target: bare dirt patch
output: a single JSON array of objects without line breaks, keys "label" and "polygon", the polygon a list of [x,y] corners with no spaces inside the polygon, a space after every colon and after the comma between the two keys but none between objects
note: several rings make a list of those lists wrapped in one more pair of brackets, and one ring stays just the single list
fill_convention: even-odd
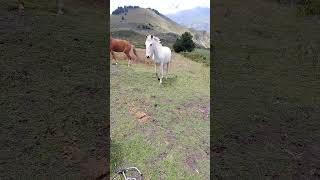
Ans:
[{"label": "bare dirt patch", "polygon": [[129,106],[129,111],[131,115],[135,116],[135,117],[140,123],[144,123],[152,121],[151,120],[151,116],[147,115],[145,112],[141,111],[139,111],[136,107],[132,106],[130,108]]},{"label": "bare dirt patch", "polygon": [[191,100],[185,101],[187,102],[182,103],[181,107],[177,107],[177,110],[182,111],[180,110],[184,110],[183,109],[188,113],[190,109],[197,109],[202,115],[202,119],[205,120],[209,120],[210,112],[210,98],[208,97],[201,97],[199,98],[195,98]]},{"label": "bare dirt patch", "polygon": [[166,151],[159,154],[159,155],[152,159],[147,163],[151,164],[155,164],[156,162],[164,160],[168,155],[169,153]]}]

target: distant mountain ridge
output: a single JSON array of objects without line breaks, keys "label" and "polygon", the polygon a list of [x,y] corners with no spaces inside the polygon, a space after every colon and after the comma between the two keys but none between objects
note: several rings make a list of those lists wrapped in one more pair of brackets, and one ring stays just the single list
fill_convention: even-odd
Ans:
[{"label": "distant mountain ridge", "polygon": [[165,15],[168,17],[179,24],[180,24],[189,28],[193,28],[197,30],[204,30],[209,32],[210,30],[210,8],[202,7],[198,7],[192,9],[180,11],[176,13],[169,14]]},{"label": "distant mountain ridge", "polygon": [[154,9],[148,8],[144,8],[129,6],[125,6],[131,8],[117,8],[120,10],[115,10],[110,16],[110,26],[111,34],[117,37],[123,37],[129,40],[135,41],[144,46],[145,36],[147,34],[153,34],[159,37],[165,43],[171,46],[175,41],[178,36],[185,32],[189,32],[193,35],[193,39],[198,47],[210,48],[210,34],[204,31],[199,31],[192,29],[187,28],[177,23],[171,19]]}]

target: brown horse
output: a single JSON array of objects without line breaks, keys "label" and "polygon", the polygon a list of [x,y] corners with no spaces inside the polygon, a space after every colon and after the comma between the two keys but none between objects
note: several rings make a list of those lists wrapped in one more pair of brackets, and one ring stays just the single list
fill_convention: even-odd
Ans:
[{"label": "brown horse", "polygon": [[131,48],[133,51],[133,52],[137,59],[138,57],[136,51],[133,45],[128,42],[129,41],[119,39],[115,39],[111,37],[110,38],[110,43],[109,50],[112,56],[112,59],[116,61],[116,65],[117,64],[117,60],[115,58],[114,52],[121,52],[125,53],[128,59],[128,67],[130,64],[130,62],[132,58],[130,54]]}]

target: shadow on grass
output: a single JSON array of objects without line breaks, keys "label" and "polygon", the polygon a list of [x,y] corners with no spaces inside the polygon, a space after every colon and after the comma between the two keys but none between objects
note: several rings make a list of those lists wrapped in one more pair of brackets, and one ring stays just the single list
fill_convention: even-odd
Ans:
[{"label": "shadow on grass", "polygon": [[110,156],[110,166],[111,174],[120,167],[123,163],[123,155],[124,157],[123,151],[123,147],[121,143],[116,143],[118,142],[111,141]]},{"label": "shadow on grass", "polygon": [[[115,172],[123,168],[125,168],[123,164],[124,164],[124,159],[126,155],[124,152],[123,144],[112,141],[111,140],[110,157],[110,178],[113,178],[119,176]],[[141,178],[140,177],[138,173],[134,171],[129,171],[125,174],[129,177],[135,177],[137,180]]]}]

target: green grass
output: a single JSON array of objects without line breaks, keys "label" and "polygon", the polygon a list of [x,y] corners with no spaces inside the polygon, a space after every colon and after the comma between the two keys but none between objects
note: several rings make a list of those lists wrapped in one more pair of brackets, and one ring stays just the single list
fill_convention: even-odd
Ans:
[{"label": "green grass", "polygon": [[205,57],[207,58],[205,59],[210,59],[210,49],[203,49],[197,48],[196,47],[195,52],[200,54],[204,56]]},{"label": "green grass", "polygon": [[1,121],[0,125],[1,137],[1,145],[0,149],[1,159],[0,179],[73,179],[94,178],[97,174],[92,173],[105,168],[98,162],[106,161],[107,151],[107,133],[105,123],[107,119],[106,113],[107,101],[106,83],[107,71],[106,64],[101,63],[106,52],[106,34],[107,28],[105,11],[89,7],[66,7],[66,13],[62,16],[56,16],[54,0],[49,2],[29,1],[25,2],[25,17],[17,17],[15,8],[18,1],[11,0],[7,1],[0,0],[0,11],[1,17],[0,48],[1,108]]},{"label": "green grass", "polygon": [[210,50],[197,48],[192,51],[190,52],[181,52],[182,55],[187,58],[193,61],[201,63],[207,66],[211,65],[210,64]]},{"label": "green grass", "polygon": [[[141,64],[135,64],[128,68],[125,61],[121,62],[119,66],[111,65],[111,169],[118,167],[136,166],[142,171],[147,179],[209,179],[209,117],[206,116],[209,111],[209,68],[197,63],[184,58],[181,55],[175,54],[168,79],[165,79],[161,87],[155,76],[154,67]],[[129,108],[133,106],[138,110],[146,113],[154,120],[146,123],[141,123],[137,121],[136,117],[129,112]],[[200,111],[208,110],[208,112],[202,112]],[[199,170],[198,174],[195,169]]]},{"label": "green grass", "polygon": [[212,132],[213,176],[220,179],[317,179],[319,175],[319,161],[320,157],[319,150],[320,103],[319,94],[320,90],[319,37],[320,26],[315,19],[303,18],[297,18],[295,9],[275,3],[266,1],[234,1],[228,0],[214,4],[214,35],[213,40],[215,46],[212,77],[214,102]]}]

